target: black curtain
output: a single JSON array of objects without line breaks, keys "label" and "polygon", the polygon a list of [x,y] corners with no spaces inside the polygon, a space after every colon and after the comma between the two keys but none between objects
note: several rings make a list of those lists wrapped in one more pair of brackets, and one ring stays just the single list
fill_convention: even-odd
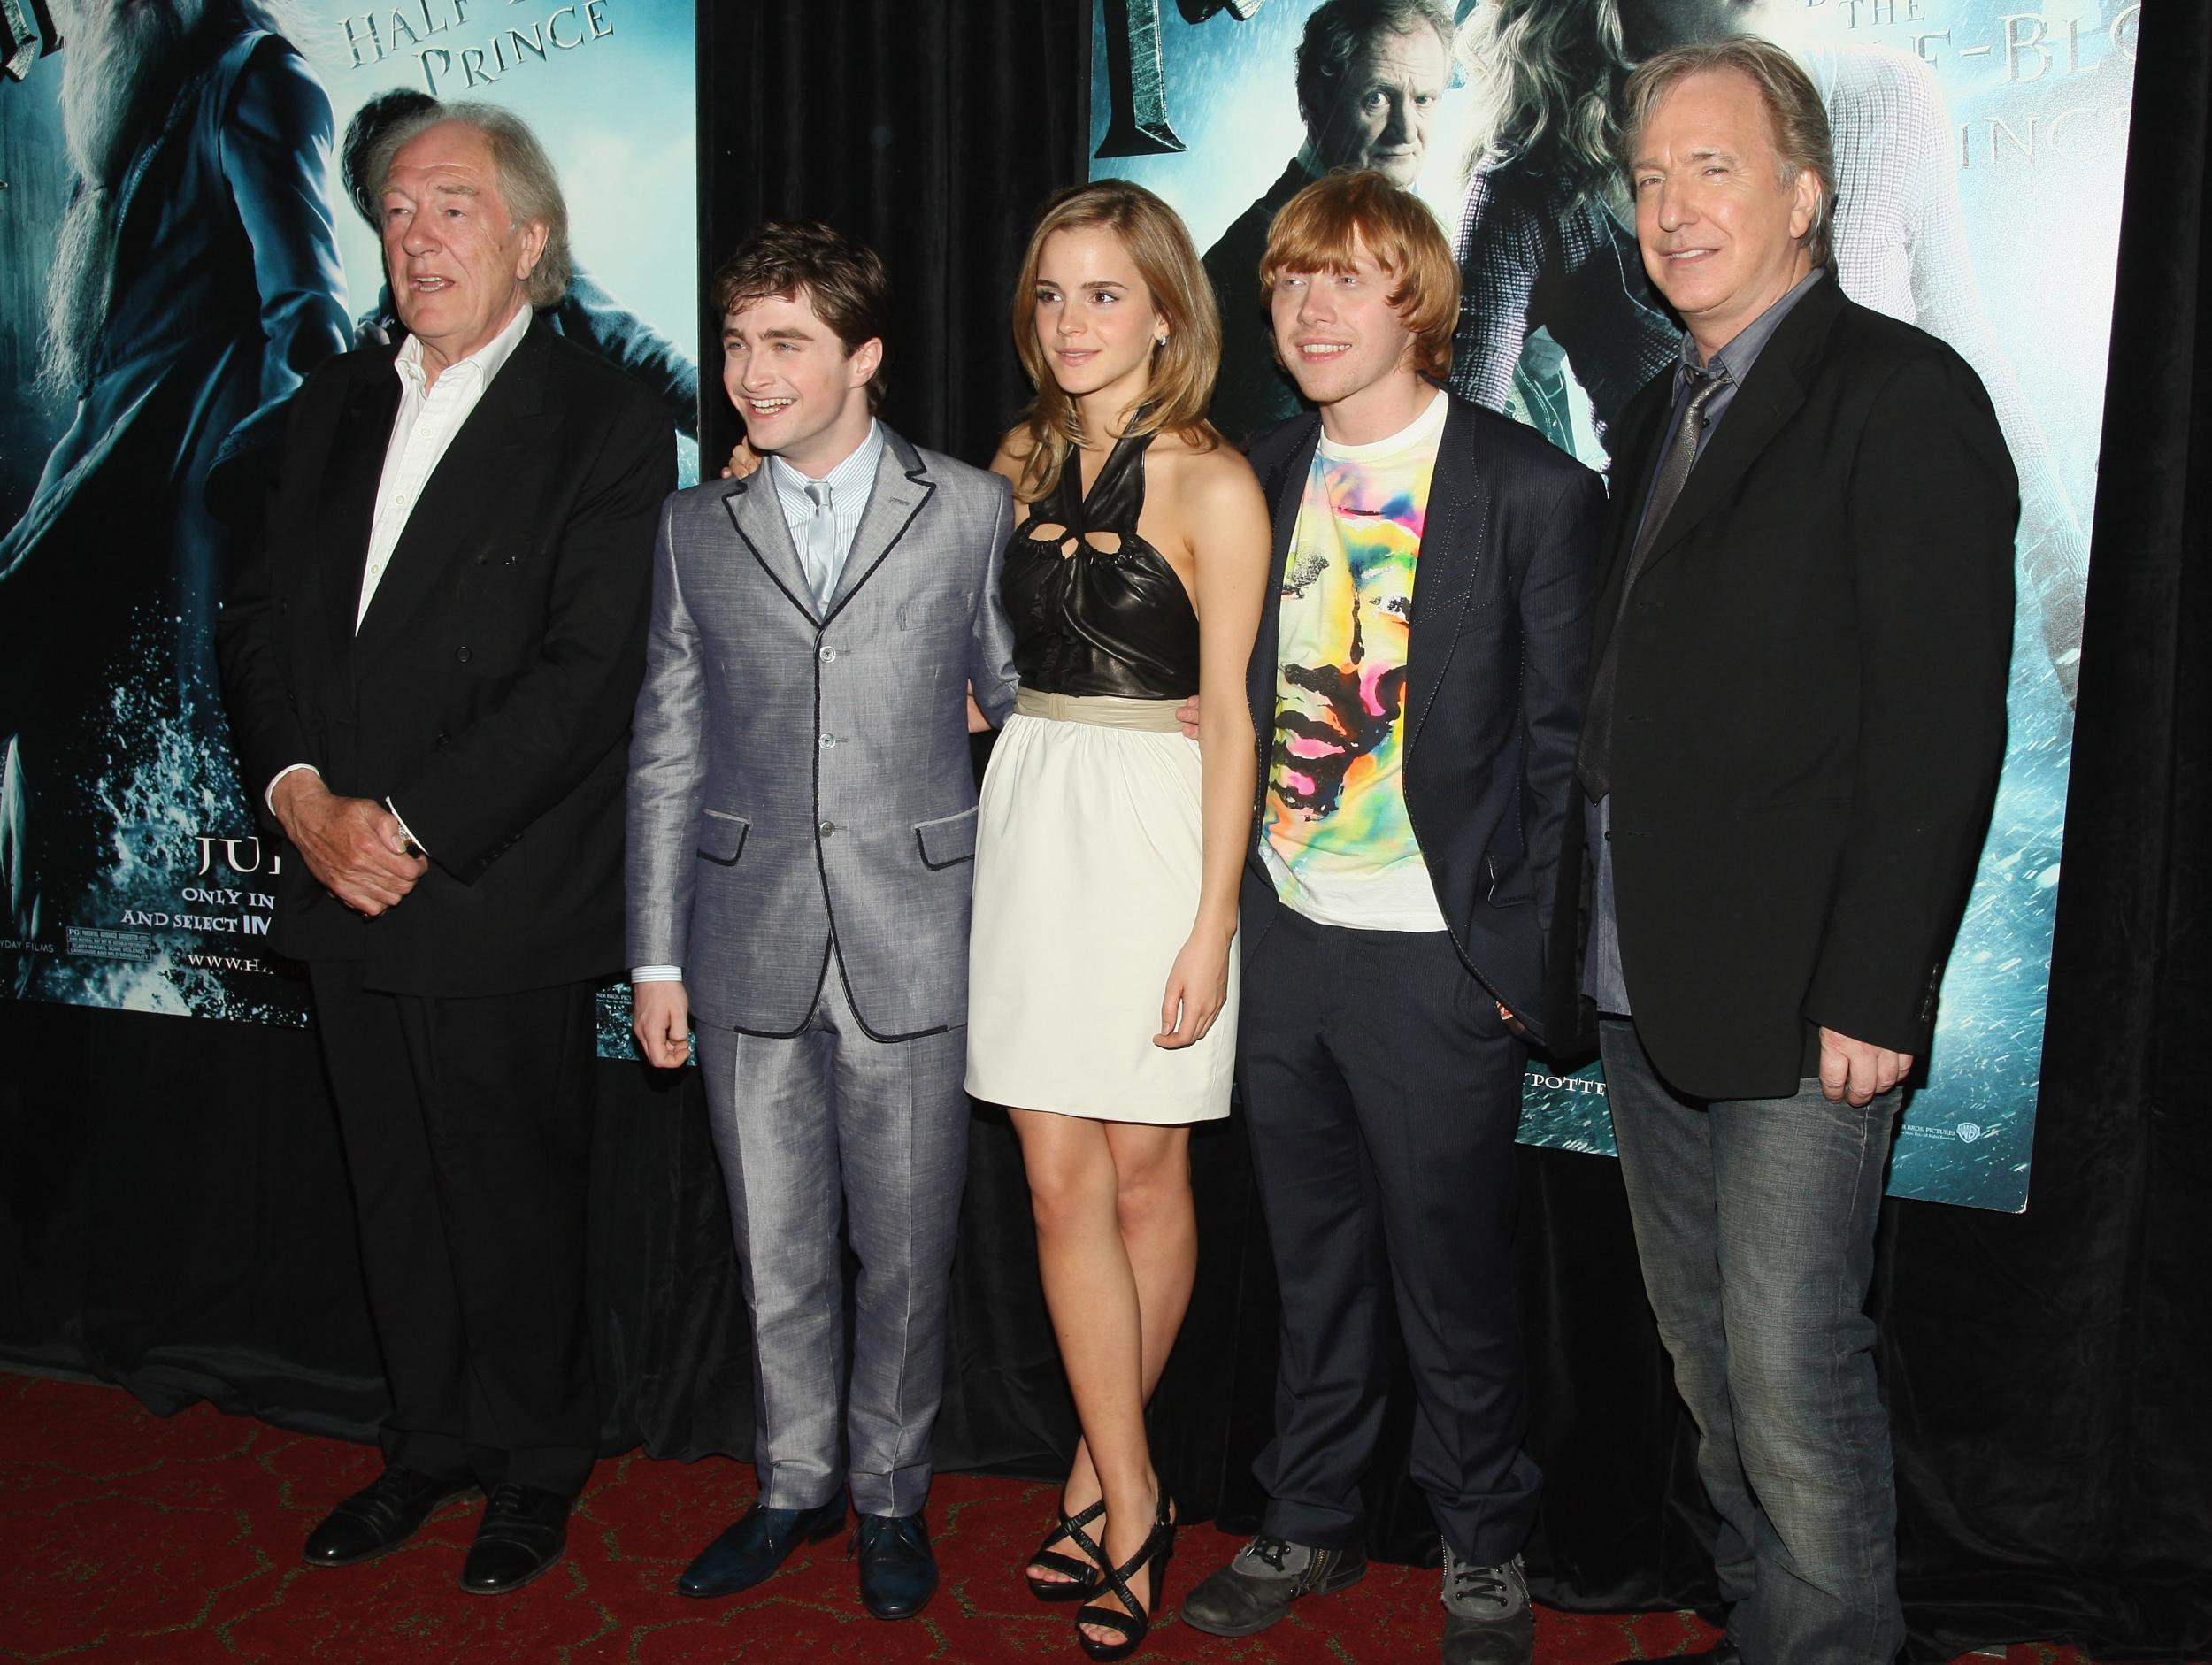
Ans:
[{"label": "black curtain", "polygon": [[[2076,1641],[2110,1661],[2212,1655],[2212,1124],[2188,1054],[2205,1016],[2204,710],[2204,579],[2185,559],[2206,537],[2202,234],[2212,14],[2168,4],[2144,18],[2073,779],[2031,1208],[2019,1218],[1906,1201],[1886,1206],[1876,1294],[1899,1462],[1903,1586],[1917,1660],[2009,1638]],[[328,1099],[311,1034],[210,1022],[0,1002],[0,1362],[119,1381],[164,1411],[201,1398],[288,1426],[365,1439],[382,1408]],[[1085,172],[1087,0],[848,0],[737,7],[701,1],[702,278],[754,222],[774,216],[825,218],[883,251],[899,295],[887,419],[919,442],[980,461],[1025,396],[1007,338],[1008,286],[1038,201]],[[1616,1166],[1571,1154],[1523,1151],[1519,1266],[1532,1378],[1531,1439],[1549,1482],[1530,1562],[1544,1599],[1575,1607],[1638,1608],[1710,1603],[1709,1521],[1692,1470],[1692,1439],[1642,1298]],[[603,1064],[593,1256],[609,1446],[678,1459],[751,1452],[749,1347],[696,1082]],[[1237,1124],[1194,1140],[1202,1241],[1198,1296],[1153,1410],[1159,1458],[1188,1516],[1250,1526],[1260,1501],[1248,1467],[1268,1431],[1275,1319],[1273,1275]],[[1002,1116],[976,1115],[939,1458],[948,1467],[1056,1476],[1074,1426],[1042,1311],[1018,1151]],[[1434,1531],[1403,1472],[1409,1406],[1400,1392],[1370,1490],[1377,1553],[1432,1561]],[[710,472],[734,434],[711,380],[702,453]]]}]

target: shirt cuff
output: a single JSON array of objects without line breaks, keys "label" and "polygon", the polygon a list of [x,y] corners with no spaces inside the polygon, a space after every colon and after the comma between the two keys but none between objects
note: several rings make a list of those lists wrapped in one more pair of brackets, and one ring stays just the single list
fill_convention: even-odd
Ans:
[{"label": "shirt cuff", "polygon": [[681,971],[679,965],[649,965],[632,969],[630,980],[633,984],[656,982],[677,982],[681,980]]},{"label": "shirt cuff", "polygon": [[425,846],[416,838],[392,801],[388,797],[385,801],[385,806],[392,814],[398,823],[404,836],[414,848],[415,851],[426,857],[429,853]]},{"label": "shirt cuff", "polygon": [[273,794],[276,786],[290,774],[303,770],[314,774],[320,779],[319,770],[313,764],[302,763],[288,765],[280,770],[273,777],[265,791],[265,804],[273,818],[277,815],[273,802]]}]

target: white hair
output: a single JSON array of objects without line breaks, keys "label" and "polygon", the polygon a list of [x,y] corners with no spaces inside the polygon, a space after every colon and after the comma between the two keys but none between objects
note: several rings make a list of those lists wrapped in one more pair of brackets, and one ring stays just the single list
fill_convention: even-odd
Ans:
[{"label": "white hair", "polygon": [[115,277],[116,192],[149,124],[159,117],[155,103],[173,86],[173,72],[182,48],[219,7],[248,27],[293,37],[302,17],[296,0],[162,0],[130,8],[119,0],[55,0],[65,42],[59,97],[65,146],[77,176],[78,188],[61,225],[47,295],[47,316],[36,384],[48,393],[73,397],[83,387],[106,325]]}]

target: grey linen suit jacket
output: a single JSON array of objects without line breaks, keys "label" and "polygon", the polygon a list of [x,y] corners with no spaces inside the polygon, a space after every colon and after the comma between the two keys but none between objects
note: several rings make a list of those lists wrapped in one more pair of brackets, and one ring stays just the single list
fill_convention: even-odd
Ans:
[{"label": "grey linen suit jacket", "polygon": [[865,1029],[877,1040],[905,1040],[964,1024],[977,798],[965,723],[967,687],[995,724],[1010,713],[1017,687],[999,576],[1011,524],[1011,492],[1002,479],[910,443],[888,428],[872,495],[825,617],[818,614],[787,524],[766,472],[674,493],[664,506],[656,551],[646,673],[634,717],[627,811],[627,963],[680,965],[694,1022],[776,1037],[802,1030],[833,963]]}]

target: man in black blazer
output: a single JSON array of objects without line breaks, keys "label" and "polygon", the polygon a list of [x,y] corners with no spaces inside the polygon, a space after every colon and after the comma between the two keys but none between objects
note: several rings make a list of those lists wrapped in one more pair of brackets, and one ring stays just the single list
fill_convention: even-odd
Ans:
[{"label": "man in black blazer", "polygon": [[593,1117],[594,983],[623,965],[622,846],[627,719],[641,675],[655,514],[675,481],[671,430],[649,395],[534,316],[566,287],[565,212],[549,162],[523,124],[495,107],[452,104],[398,125],[375,157],[388,273],[408,338],[328,362],[299,393],[261,549],[234,580],[219,638],[246,782],[283,840],[273,945],[307,963],[357,1210],[365,1280],[390,1391],[383,1476],[320,1523],[305,1546],[310,1565],[347,1565],[396,1547],[440,1504],[480,1484],[489,1498],[461,1581],[478,1593],[515,1589],[558,1558],[569,1506],[596,1455],[599,1421],[583,1298],[584,1215]]},{"label": "man in black blazer", "polygon": [[1373,172],[1332,174],[1292,199],[1275,222],[1266,255],[1276,350],[1319,411],[1269,430],[1250,454],[1273,512],[1276,571],[1249,672],[1263,788],[1241,908],[1244,959],[1240,1061],[1249,1133],[1284,1304],[1275,1438],[1256,1467],[1269,1497],[1258,1538],[1185,1600],[1185,1620],[1212,1634],[1247,1636],[1279,1620],[1299,1595],[1341,1589],[1365,1571],[1360,1486],[1384,1409],[1386,1313],[1394,1305],[1419,1395],[1412,1463],[1442,1531],[1447,1665],[1528,1661],[1533,1626],[1518,1554],[1534,1517],[1540,1476],[1523,1447],[1524,1373],[1509,1255],[1512,1166],[1527,1033],[1548,1035],[1543,955],[1578,731],[1601,491],[1597,477],[1528,429],[1442,391],[1459,300],[1457,270],[1440,231],[1419,201]]},{"label": "man in black blazer", "polygon": [[1901,1645],[1890,1447],[1865,1313],[1878,1202],[1903,1085],[1929,1040],[1940,971],[1978,856],[2002,756],[2016,482],[1989,401],[1970,367],[1939,340],[1848,302],[1827,266],[1833,168],[1820,98],[1786,54],[1742,39],[1659,54],[1629,82],[1624,144],[1646,267],[1686,326],[1681,361],[1627,408],[1597,618],[1577,817],[1594,856],[1584,986],[1596,1007],[1609,1096],[1647,1287],[1683,1396],[1701,1429],[1700,1471],[1722,1522],[1717,1553],[1729,1633],[1710,1657],[1761,1665],[1886,1665]]}]

